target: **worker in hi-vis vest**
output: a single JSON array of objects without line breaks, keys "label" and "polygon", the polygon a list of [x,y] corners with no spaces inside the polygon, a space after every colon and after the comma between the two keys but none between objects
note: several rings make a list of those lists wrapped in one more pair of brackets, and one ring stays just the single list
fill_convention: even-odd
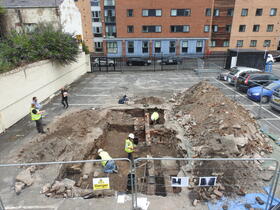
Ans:
[{"label": "worker in hi-vis vest", "polygon": [[128,160],[129,158],[132,162],[133,161],[133,157],[132,153],[134,152],[134,143],[133,141],[135,137],[133,133],[131,133],[127,136],[129,137],[125,140],[125,152],[129,153],[128,154]]},{"label": "worker in hi-vis vest", "polygon": [[36,126],[38,133],[44,134],[45,133],[43,129],[42,119],[42,115],[44,112],[45,111],[41,111],[37,109],[36,110],[36,105],[33,103],[32,102],[30,110],[31,118],[32,121],[35,121],[36,125]]},{"label": "worker in hi-vis vest", "polygon": [[158,123],[159,119],[159,113],[156,111],[154,111],[151,116],[151,120],[153,124],[154,124]]},{"label": "worker in hi-vis vest", "polygon": [[118,171],[117,172],[117,167],[115,162],[108,153],[109,152],[104,151],[103,149],[99,149],[98,152],[99,157],[102,159],[101,163],[104,168],[104,173],[117,173]]}]

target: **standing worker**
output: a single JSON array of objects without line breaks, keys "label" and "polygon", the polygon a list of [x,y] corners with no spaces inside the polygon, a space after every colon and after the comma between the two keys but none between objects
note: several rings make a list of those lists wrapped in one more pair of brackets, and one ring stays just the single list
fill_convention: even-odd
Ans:
[{"label": "standing worker", "polygon": [[35,108],[39,110],[42,108],[42,105],[38,102],[37,97],[33,97],[32,100],[32,104],[35,104]]},{"label": "standing worker", "polygon": [[37,109],[36,108],[35,104],[32,103],[31,106],[30,112],[32,121],[35,121],[36,125],[36,126],[38,133],[44,134],[45,133],[43,129],[42,119],[42,115],[44,112],[45,111],[40,111]]},{"label": "standing worker", "polygon": [[61,103],[63,104],[64,108],[66,108],[67,109],[69,105],[68,104],[68,90],[64,87],[62,87],[61,90],[61,95],[62,99]]},{"label": "standing worker", "polygon": [[133,133],[131,133],[127,136],[129,137],[125,140],[125,152],[129,153],[128,154],[128,160],[129,158],[132,162],[133,161],[133,157],[132,153],[134,152],[134,143],[133,141],[135,137]]},{"label": "standing worker", "polygon": [[159,119],[159,112],[158,114],[157,109],[155,109],[155,110],[152,114],[151,116],[152,124],[154,124],[158,123]]},{"label": "standing worker", "polygon": [[102,160],[101,163],[104,168],[104,173],[116,173],[118,172],[117,169],[114,159],[113,161],[112,159],[108,153],[109,152],[104,151],[103,149],[99,149],[98,151],[98,155],[100,156]]}]

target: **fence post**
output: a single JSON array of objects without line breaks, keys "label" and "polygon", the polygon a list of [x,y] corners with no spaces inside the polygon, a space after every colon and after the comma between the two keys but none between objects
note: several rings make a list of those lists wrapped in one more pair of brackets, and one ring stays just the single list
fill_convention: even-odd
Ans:
[{"label": "fence post", "polygon": [[4,204],[3,203],[1,197],[0,198],[0,210],[5,210]]},{"label": "fence post", "polygon": [[263,91],[263,87],[261,84],[261,89],[260,100],[260,104],[258,112],[258,114],[257,118],[260,119],[261,117],[262,101]]}]

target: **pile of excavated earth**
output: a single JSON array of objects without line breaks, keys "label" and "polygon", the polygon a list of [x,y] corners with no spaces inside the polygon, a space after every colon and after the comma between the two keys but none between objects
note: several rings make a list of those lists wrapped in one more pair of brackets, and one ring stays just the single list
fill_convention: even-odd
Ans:
[{"label": "pile of excavated earth", "polygon": [[[126,158],[127,155],[124,150],[124,140],[128,133],[132,132],[139,137],[139,149],[136,153],[136,157],[181,157],[204,158],[261,158],[272,151],[268,138],[261,133],[253,116],[241,106],[227,97],[217,88],[208,83],[203,81],[182,92],[175,94],[169,101],[153,97],[134,100],[134,104],[117,106],[113,109],[83,110],[68,113],[56,119],[49,127],[48,134],[34,138],[18,152],[17,161],[28,162],[62,161],[96,159],[98,149],[103,148],[114,158]],[[178,176],[190,176],[190,186],[188,189],[191,200],[215,200],[220,198],[224,195],[244,195],[261,187],[264,181],[269,181],[272,176],[269,170],[264,168],[259,161],[250,162],[229,160],[223,161],[208,161],[202,160],[179,164]],[[49,171],[53,171],[48,183],[39,183],[43,185],[41,193],[51,197],[74,197],[83,196],[92,193],[92,178],[105,176],[99,163],[87,163],[56,166],[38,167],[27,168],[18,175],[15,187],[17,193],[21,192],[25,187],[33,184],[35,175]],[[129,172],[129,165],[125,162],[118,162],[119,174],[109,174],[112,185],[112,191],[107,191],[105,195],[114,195],[114,191],[126,191],[127,182],[124,178]],[[148,127],[145,115],[152,113],[154,107],[160,108],[161,125]],[[198,183],[198,177],[217,176],[217,185],[213,187],[196,187]],[[151,141],[151,145],[147,145],[147,141]],[[100,196],[100,192],[94,196]]]}]

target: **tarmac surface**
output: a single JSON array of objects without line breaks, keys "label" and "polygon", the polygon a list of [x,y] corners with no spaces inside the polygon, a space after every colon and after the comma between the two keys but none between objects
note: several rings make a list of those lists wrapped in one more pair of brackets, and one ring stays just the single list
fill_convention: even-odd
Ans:
[{"label": "tarmac surface", "polygon": [[[257,103],[247,99],[246,95],[236,91],[233,86],[229,86],[226,82],[220,81],[216,79],[217,74],[202,74],[198,76],[191,70],[176,70],[172,71],[158,71],[154,72],[146,71],[141,71],[98,73],[87,73],[69,87],[69,107],[66,111],[60,102],[60,95],[45,103],[43,109],[47,110],[48,115],[43,122],[47,124],[52,121],[55,117],[59,116],[65,112],[77,109],[87,109],[103,107],[109,107],[117,104],[119,98],[125,94],[130,98],[153,96],[160,97],[171,98],[172,94],[183,90],[193,85],[202,80],[206,80],[210,83],[221,89],[227,96],[232,98],[237,101],[259,118],[258,122],[261,125],[262,129],[276,137],[280,137],[280,113],[272,110],[268,104],[262,105],[262,107]],[[79,209],[128,209],[132,206],[130,201],[118,205],[116,197],[101,199],[92,199],[88,200],[78,199],[48,199],[39,193],[40,187],[28,188],[19,196],[10,193],[13,186],[8,185],[19,171],[14,168],[6,168],[0,168],[0,197],[7,209],[23,210],[24,209],[40,209],[47,210],[54,209],[58,210]],[[8,157],[24,143],[28,142],[34,135],[37,135],[35,123],[31,122],[30,117],[26,116],[0,136],[0,163],[11,163]],[[156,209],[160,206],[164,209],[191,209],[191,204],[180,198],[165,198],[154,196],[147,196],[151,203],[149,209]],[[270,156],[280,161],[280,148],[271,140],[274,147],[274,153]],[[280,77],[280,63],[276,63],[273,67],[273,72]],[[199,209],[208,209],[205,205]],[[164,199],[164,206],[162,205]]]}]

